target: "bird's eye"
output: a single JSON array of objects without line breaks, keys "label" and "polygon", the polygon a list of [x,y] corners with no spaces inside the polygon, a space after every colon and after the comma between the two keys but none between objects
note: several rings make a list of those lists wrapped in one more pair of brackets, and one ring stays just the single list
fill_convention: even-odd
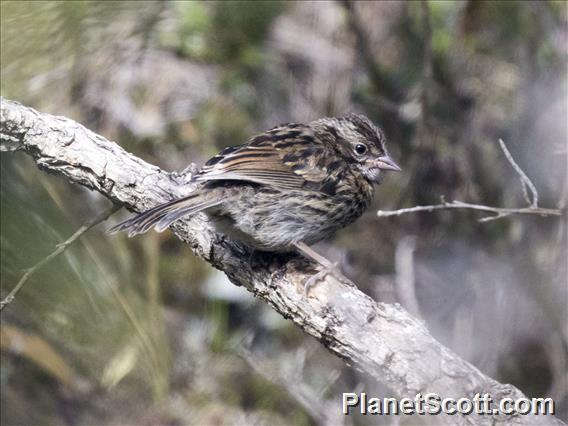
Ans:
[{"label": "bird's eye", "polygon": [[365,154],[367,152],[367,148],[366,145],[362,144],[359,144],[355,145],[355,150],[356,154],[361,155]]}]

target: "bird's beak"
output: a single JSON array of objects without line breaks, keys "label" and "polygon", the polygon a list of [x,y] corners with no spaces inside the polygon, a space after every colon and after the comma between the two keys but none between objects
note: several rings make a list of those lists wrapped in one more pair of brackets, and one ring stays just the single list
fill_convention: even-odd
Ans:
[{"label": "bird's beak", "polygon": [[385,170],[395,171],[399,171],[403,170],[387,155],[385,155],[378,158],[377,158],[376,162],[376,166],[380,169]]}]

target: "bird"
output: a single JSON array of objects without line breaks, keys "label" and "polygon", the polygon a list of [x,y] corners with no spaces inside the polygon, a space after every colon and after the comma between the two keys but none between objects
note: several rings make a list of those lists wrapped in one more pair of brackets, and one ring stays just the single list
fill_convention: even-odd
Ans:
[{"label": "bird", "polygon": [[200,171],[192,176],[191,183],[196,188],[186,196],[159,205],[124,221],[109,229],[111,233],[126,231],[129,237],[146,232],[152,228],[161,232],[177,221],[200,212],[205,212],[219,233],[262,252],[286,252],[297,251],[320,264],[324,268],[306,283],[307,289],[323,275],[335,270],[336,266],[309,246],[334,235],[336,231],[352,223],[363,214],[373,199],[375,185],[381,183],[384,171],[402,171],[388,153],[383,131],[364,115],[351,113],[340,117],[326,117],[307,123],[286,123],[254,136],[244,144],[228,147],[207,161]]}]

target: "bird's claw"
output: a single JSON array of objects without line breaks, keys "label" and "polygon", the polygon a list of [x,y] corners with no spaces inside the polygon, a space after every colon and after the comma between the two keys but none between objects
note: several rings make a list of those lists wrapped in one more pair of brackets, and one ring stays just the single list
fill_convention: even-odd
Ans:
[{"label": "bird's claw", "polygon": [[338,280],[343,281],[345,278],[338,268],[338,263],[334,262],[329,265],[324,267],[319,271],[306,280],[304,284],[304,296],[308,297],[310,289],[314,286],[326,276],[331,275],[337,278]]}]

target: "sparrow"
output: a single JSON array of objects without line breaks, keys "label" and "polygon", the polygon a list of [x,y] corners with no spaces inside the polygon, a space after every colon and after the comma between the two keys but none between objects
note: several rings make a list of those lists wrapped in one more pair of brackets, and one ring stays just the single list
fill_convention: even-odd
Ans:
[{"label": "sparrow", "polygon": [[307,124],[289,123],[280,125],[253,137],[247,143],[226,148],[209,160],[191,180],[196,189],[188,195],[154,207],[114,226],[109,232],[125,231],[130,236],[146,232],[152,228],[161,232],[180,219],[201,212],[206,213],[218,232],[261,251],[276,252],[298,251],[322,265],[325,273],[334,268],[333,264],[312,250],[309,246],[331,236],[338,230],[352,223],[361,216],[373,199],[375,185],[381,182],[384,171],[401,171],[400,167],[389,157],[383,132],[366,117],[359,114],[349,114],[341,117],[322,118]]}]

